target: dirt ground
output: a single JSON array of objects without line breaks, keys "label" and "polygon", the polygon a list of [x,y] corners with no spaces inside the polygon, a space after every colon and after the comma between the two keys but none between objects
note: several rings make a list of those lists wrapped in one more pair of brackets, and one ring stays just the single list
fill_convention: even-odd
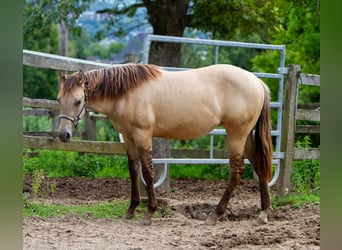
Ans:
[{"label": "dirt ground", "polygon": [[[242,181],[241,185],[237,187],[224,217],[214,226],[206,225],[204,220],[215,207],[225,188],[226,181],[217,181],[178,179],[171,180],[172,192],[158,196],[165,198],[172,210],[172,214],[161,218],[154,218],[151,226],[141,226],[137,220],[111,219],[96,219],[85,216],[71,216],[59,218],[42,218],[34,217],[24,218],[23,225],[23,249],[132,249],[275,249],[320,249],[320,206],[312,204],[297,208],[286,206],[270,214],[268,225],[257,225],[256,220],[260,210],[260,204],[258,186],[254,180]],[[121,199],[130,199],[130,186],[129,181],[106,178],[102,179],[72,178],[59,178],[57,179],[44,179],[42,191],[39,200],[46,203],[65,204],[101,203]],[[31,192],[30,178],[26,178],[23,192]],[[52,182],[56,187],[53,193],[43,189],[44,187],[51,187]]]}]

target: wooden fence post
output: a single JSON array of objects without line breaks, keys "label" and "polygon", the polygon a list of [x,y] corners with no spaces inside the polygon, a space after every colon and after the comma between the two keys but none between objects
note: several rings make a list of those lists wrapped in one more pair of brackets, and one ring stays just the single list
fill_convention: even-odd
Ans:
[{"label": "wooden fence post", "polygon": [[281,139],[281,152],[284,152],[284,158],[280,160],[280,172],[277,186],[276,195],[278,198],[288,193],[291,187],[291,179],[293,163],[294,153],[295,134],[296,122],[297,95],[298,91],[298,72],[300,72],[300,65],[289,65],[287,79],[285,89],[285,94],[283,112],[282,128]]},{"label": "wooden fence post", "polygon": [[50,111],[50,115],[52,126],[52,131],[56,131],[58,130],[59,122],[59,110],[53,109]]},{"label": "wooden fence post", "polygon": [[96,141],[96,122],[93,120],[92,120],[89,112],[87,112],[84,118],[84,131],[83,138],[86,140]]}]

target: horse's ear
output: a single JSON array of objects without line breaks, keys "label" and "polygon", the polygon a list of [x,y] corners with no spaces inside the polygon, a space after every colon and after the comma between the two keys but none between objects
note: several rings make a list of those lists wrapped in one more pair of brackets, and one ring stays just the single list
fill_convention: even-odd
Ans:
[{"label": "horse's ear", "polygon": [[83,70],[79,70],[78,73],[79,82],[82,83],[83,86],[85,82],[85,74]]},{"label": "horse's ear", "polygon": [[59,71],[59,78],[60,82],[64,82],[66,79],[66,71]]}]

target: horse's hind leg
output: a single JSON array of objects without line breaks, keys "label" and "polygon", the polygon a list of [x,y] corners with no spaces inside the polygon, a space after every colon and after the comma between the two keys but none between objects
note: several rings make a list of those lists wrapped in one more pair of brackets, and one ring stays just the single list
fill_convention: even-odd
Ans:
[{"label": "horse's hind leg", "polygon": [[223,195],[214,212],[207,218],[206,222],[213,225],[216,224],[217,220],[222,216],[227,208],[228,203],[235,188],[239,183],[242,175],[245,169],[243,158],[243,154],[246,137],[241,137],[234,135],[230,135],[229,140],[230,169],[229,176],[228,185]]},{"label": "horse's hind leg", "polygon": [[268,215],[269,213],[272,209],[269,192],[267,180],[263,179],[259,177],[259,184],[261,200],[261,212],[258,218],[258,221],[256,221],[260,224],[266,224],[268,221]]},{"label": "horse's hind leg", "polygon": [[268,219],[268,214],[270,210],[272,210],[271,202],[269,193],[268,182],[264,176],[260,174],[256,166],[255,153],[255,148],[254,141],[252,133],[248,136],[248,137],[245,148],[245,156],[251,163],[258,177],[261,202],[261,210],[262,210],[258,218],[258,222],[259,224],[263,224],[267,223]]}]

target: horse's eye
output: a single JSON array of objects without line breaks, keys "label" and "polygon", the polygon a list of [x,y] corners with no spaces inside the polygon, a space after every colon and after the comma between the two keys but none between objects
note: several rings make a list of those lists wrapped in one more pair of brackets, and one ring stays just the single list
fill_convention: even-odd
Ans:
[{"label": "horse's eye", "polygon": [[74,102],[74,106],[79,106],[81,104],[81,100],[77,100]]}]

